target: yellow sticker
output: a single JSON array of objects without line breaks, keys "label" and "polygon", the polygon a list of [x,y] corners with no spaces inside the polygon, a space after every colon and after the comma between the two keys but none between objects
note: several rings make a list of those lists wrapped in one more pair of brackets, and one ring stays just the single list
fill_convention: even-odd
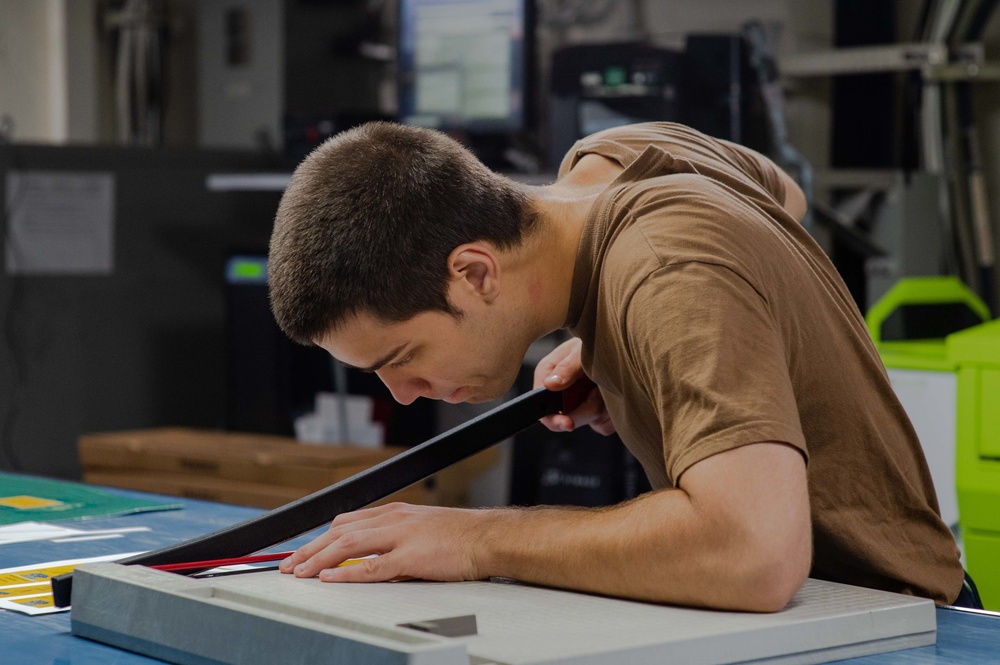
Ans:
[{"label": "yellow sticker", "polygon": [[41,582],[48,581],[53,577],[66,573],[72,572],[75,566],[58,566],[60,567],[34,569],[0,574],[0,587],[28,582]]},{"label": "yellow sticker", "polygon": [[43,584],[34,584],[18,587],[0,588],[0,598],[5,599],[15,598],[21,596],[36,595],[50,593],[52,587],[47,583]]},{"label": "yellow sticker", "polygon": [[20,510],[27,510],[43,508],[50,508],[63,505],[63,501],[23,495],[18,496],[0,497],[0,505]]},{"label": "yellow sticker", "polygon": [[9,601],[11,602],[20,605],[36,608],[45,608],[54,606],[54,600],[51,594],[48,595],[24,598],[20,598]]}]

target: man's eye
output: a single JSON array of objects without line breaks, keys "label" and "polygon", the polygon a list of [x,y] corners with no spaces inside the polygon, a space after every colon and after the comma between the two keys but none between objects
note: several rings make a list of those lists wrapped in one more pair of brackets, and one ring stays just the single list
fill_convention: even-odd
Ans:
[{"label": "man's eye", "polygon": [[413,354],[408,354],[407,356],[396,362],[391,365],[393,368],[397,368],[402,367],[409,363],[413,359]]}]

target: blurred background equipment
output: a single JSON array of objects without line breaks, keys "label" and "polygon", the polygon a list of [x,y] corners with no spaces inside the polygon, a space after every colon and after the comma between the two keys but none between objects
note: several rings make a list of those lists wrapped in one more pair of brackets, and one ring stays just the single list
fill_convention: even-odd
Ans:
[{"label": "blurred background equipment", "polygon": [[681,122],[715,137],[733,141],[769,153],[767,118],[763,107],[759,85],[750,66],[750,47],[740,34],[691,34],[686,36],[684,50],[658,47],[643,43],[606,43],[573,45],[556,50],[552,55],[549,113],[549,163],[554,169],[576,140],[601,130],[637,122],[660,121]]},{"label": "blurred background equipment", "polygon": [[109,33],[113,51],[116,132],[118,143],[125,145],[158,146],[162,144],[163,114],[166,97],[164,73],[169,37],[163,0],[120,0],[112,3],[105,13],[105,26]]},{"label": "blurred background equipment", "polygon": [[534,123],[534,6],[532,0],[471,0],[459,3],[448,0],[400,0],[397,58],[398,98],[398,116],[401,122],[440,129],[461,138],[487,163],[498,168],[510,168],[504,157],[508,136],[529,131]]}]

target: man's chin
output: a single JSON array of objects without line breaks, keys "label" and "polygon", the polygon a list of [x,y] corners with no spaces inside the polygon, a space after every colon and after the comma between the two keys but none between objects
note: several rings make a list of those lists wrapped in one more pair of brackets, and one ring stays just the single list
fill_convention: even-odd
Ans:
[{"label": "man's chin", "polygon": [[496,401],[501,399],[507,396],[513,386],[513,380],[507,385],[500,384],[496,385],[479,387],[474,389],[470,389],[468,394],[462,396],[462,402],[472,403],[477,404]]}]

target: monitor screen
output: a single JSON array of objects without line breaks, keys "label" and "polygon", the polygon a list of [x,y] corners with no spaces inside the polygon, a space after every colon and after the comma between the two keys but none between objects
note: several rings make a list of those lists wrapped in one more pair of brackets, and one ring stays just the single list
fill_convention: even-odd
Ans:
[{"label": "monitor screen", "polygon": [[516,132],[525,129],[527,76],[529,12],[531,0],[400,0],[399,61],[400,121],[409,124],[474,133]]}]

